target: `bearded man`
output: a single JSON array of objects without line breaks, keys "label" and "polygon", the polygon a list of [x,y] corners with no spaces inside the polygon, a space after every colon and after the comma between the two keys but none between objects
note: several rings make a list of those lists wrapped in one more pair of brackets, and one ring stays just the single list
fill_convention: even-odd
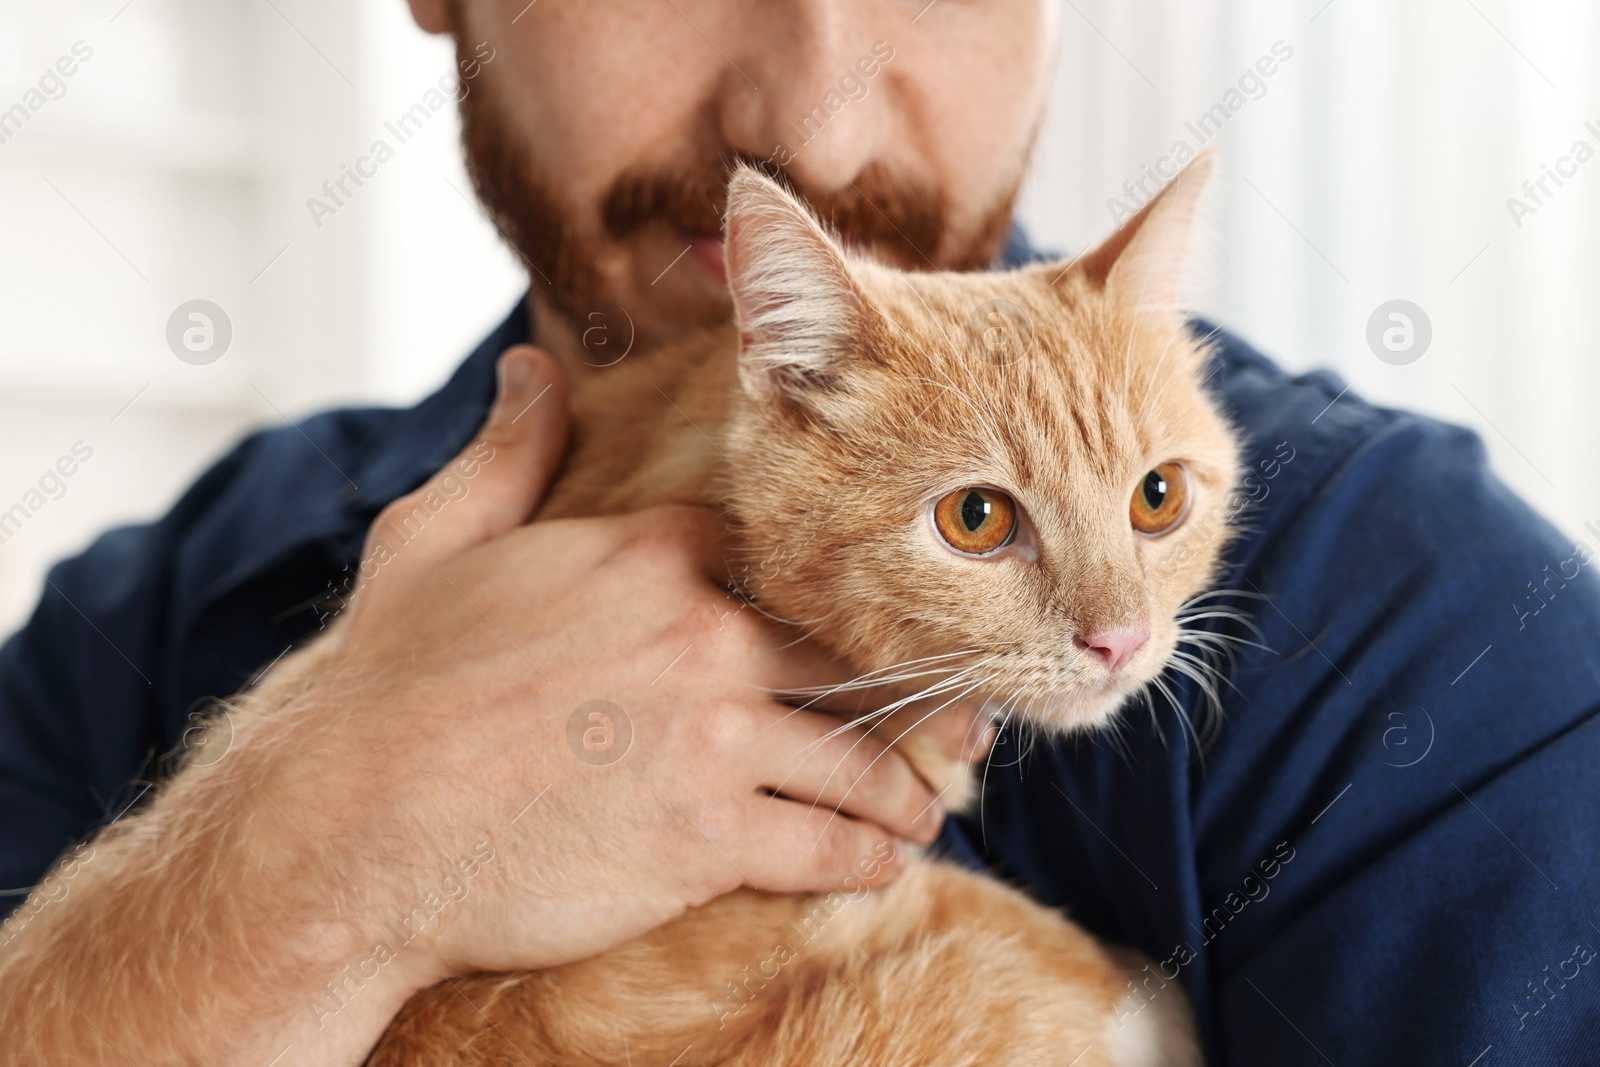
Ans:
[{"label": "bearded man", "polygon": [[[1578,552],[1497,483],[1470,433],[1356,400],[1326,373],[1292,379],[1237,341],[1219,333],[1209,382],[1241,433],[1258,490],[1227,581],[1253,598],[1260,642],[1235,664],[1216,738],[1203,752],[1131,715],[1116,745],[1069,738],[1019,749],[971,708],[951,708],[930,725],[956,754],[995,760],[980,822],[951,819],[898,754],[770,694],[844,678],[843,667],[765,622],[725,626],[724,529],[692,508],[528,525],[565,447],[564,385],[730,315],[719,233],[725,175],[742,160],[784,180],[855,249],[910,269],[1004,267],[1032,255],[1009,217],[1043,109],[1059,26],[1047,0],[410,0],[422,28],[454,36],[464,62],[492,47],[462,102],[467,158],[481,199],[529,269],[530,293],[440,391],[410,410],[342,410],[249,438],[205,475],[159,523],[113,531],[54,571],[32,620],[0,650],[0,885],[33,888],[0,931],[0,1063],[358,1064],[411,993],[463,972],[544,968],[602,952],[743,883],[772,891],[829,891],[888,840],[926,842],[1013,879],[1106,939],[1135,946],[1189,991],[1212,1063],[1583,1063],[1600,1014],[1596,874],[1600,588],[1577,566],[1533,626],[1505,606]],[[346,615],[336,669],[249,736],[191,732],[205,701],[241,690],[339,607]],[[599,697],[626,709],[636,755],[598,775],[567,746],[575,709]],[[374,953],[400,916],[419,916],[398,951]],[[1179,713],[1203,711],[1192,686]]]}]

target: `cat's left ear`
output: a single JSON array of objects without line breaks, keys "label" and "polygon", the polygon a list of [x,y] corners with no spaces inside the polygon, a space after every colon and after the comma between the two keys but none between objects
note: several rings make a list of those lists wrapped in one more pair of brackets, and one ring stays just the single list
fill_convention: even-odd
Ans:
[{"label": "cat's left ear", "polygon": [[841,249],[804,206],[785,189],[752,167],[739,167],[731,177],[724,228],[726,272],[741,343],[739,370],[742,385],[753,397],[790,404],[803,403],[833,387],[859,336],[865,304]]},{"label": "cat's left ear", "polygon": [[1217,152],[1207,147],[1101,246],[1081,258],[1078,265],[1090,283],[1104,289],[1110,297],[1132,308],[1174,308],[1186,286],[1191,265],[1191,253],[1203,199],[1216,168]]}]

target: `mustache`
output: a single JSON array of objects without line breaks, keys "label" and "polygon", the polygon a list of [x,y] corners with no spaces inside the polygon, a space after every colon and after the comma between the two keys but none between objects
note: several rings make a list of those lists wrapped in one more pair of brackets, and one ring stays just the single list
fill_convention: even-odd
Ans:
[{"label": "mustache", "polygon": [[727,183],[734,169],[741,163],[756,167],[798,196],[848,247],[871,247],[878,255],[909,269],[932,269],[945,235],[946,205],[936,188],[893,174],[879,161],[868,165],[853,182],[831,193],[810,193],[781,166],[747,153],[725,153],[717,158],[677,169],[635,169],[623,173],[613,183],[602,204],[602,221],[608,236],[619,241],[655,224],[691,231],[720,233],[726,205]]}]

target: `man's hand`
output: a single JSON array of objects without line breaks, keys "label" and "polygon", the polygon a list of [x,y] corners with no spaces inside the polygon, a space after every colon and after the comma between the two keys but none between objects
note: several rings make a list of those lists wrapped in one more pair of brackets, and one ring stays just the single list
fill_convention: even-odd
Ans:
[{"label": "man's hand", "polygon": [[284,786],[301,800],[308,833],[405,888],[399,908],[421,896],[481,841],[495,854],[425,940],[440,977],[468,970],[544,967],[594,954],[743,883],[777,891],[830,890],[890,836],[931,841],[941,817],[933,796],[904,761],[858,729],[835,734],[838,719],[777,704],[769,691],[843,680],[841,669],[726,594],[722,522],[708,513],[681,507],[623,517],[520,524],[535,507],[560,456],[560,420],[528,418],[558,404],[548,364],[524,350],[505,357],[511,385],[480,438],[492,451],[465,498],[442,509],[419,535],[402,531],[436,485],[395,502],[375,523],[368,549],[389,559],[359,593],[336,660],[301,702],[325,724],[314,752],[297,761]]},{"label": "man's hand", "polygon": [[[828,890],[866,869],[877,884],[896,873],[879,848],[894,837],[930,841],[942,816],[933,795],[894,751],[832,717],[775,703],[770,692],[843,681],[841,668],[725,595],[721,523],[697,509],[664,509],[624,517],[525,524],[559,464],[566,435],[562,385],[549,357],[523,347],[502,357],[500,396],[479,438],[427,485],[386,509],[372,528],[359,591],[323,646],[300,655],[320,665],[307,684],[284,662],[288,699],[270,703],[271,674],[237,718],[234,747],[222,758],[184,770],[151,806],[102,839],[69,896],[43,910],[0,970],[0,1021],[33,1037],[25,1053],[84,1062],[196,1060],[248,1063],[358,1063],[411,991],[462,971],[545,967],[600,952],[741,884],[779,891]],[[972,723],[966,714],[940,716],[953,753]]]}]

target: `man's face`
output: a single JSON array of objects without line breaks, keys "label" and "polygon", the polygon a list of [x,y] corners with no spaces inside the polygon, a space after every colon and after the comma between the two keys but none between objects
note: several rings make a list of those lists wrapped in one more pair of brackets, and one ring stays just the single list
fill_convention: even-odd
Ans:
[{"label": "man's face", "polygon": [[541,344],[594,364],[617,347],[583,349],[584,333],[597,324],[647,345],[729,318],[719,233],[724,177],[731,162],[742,158],[787,181],[849,242],[901,267],[971,269],[987,265],[998,249],[1045,100],[1056,27],[1048,0],[682,0],[410,0],[424,29],[454,32],[463,61],[494,54],[470,82],[462,107],[469,168],[497,224],[530,266]]}]

